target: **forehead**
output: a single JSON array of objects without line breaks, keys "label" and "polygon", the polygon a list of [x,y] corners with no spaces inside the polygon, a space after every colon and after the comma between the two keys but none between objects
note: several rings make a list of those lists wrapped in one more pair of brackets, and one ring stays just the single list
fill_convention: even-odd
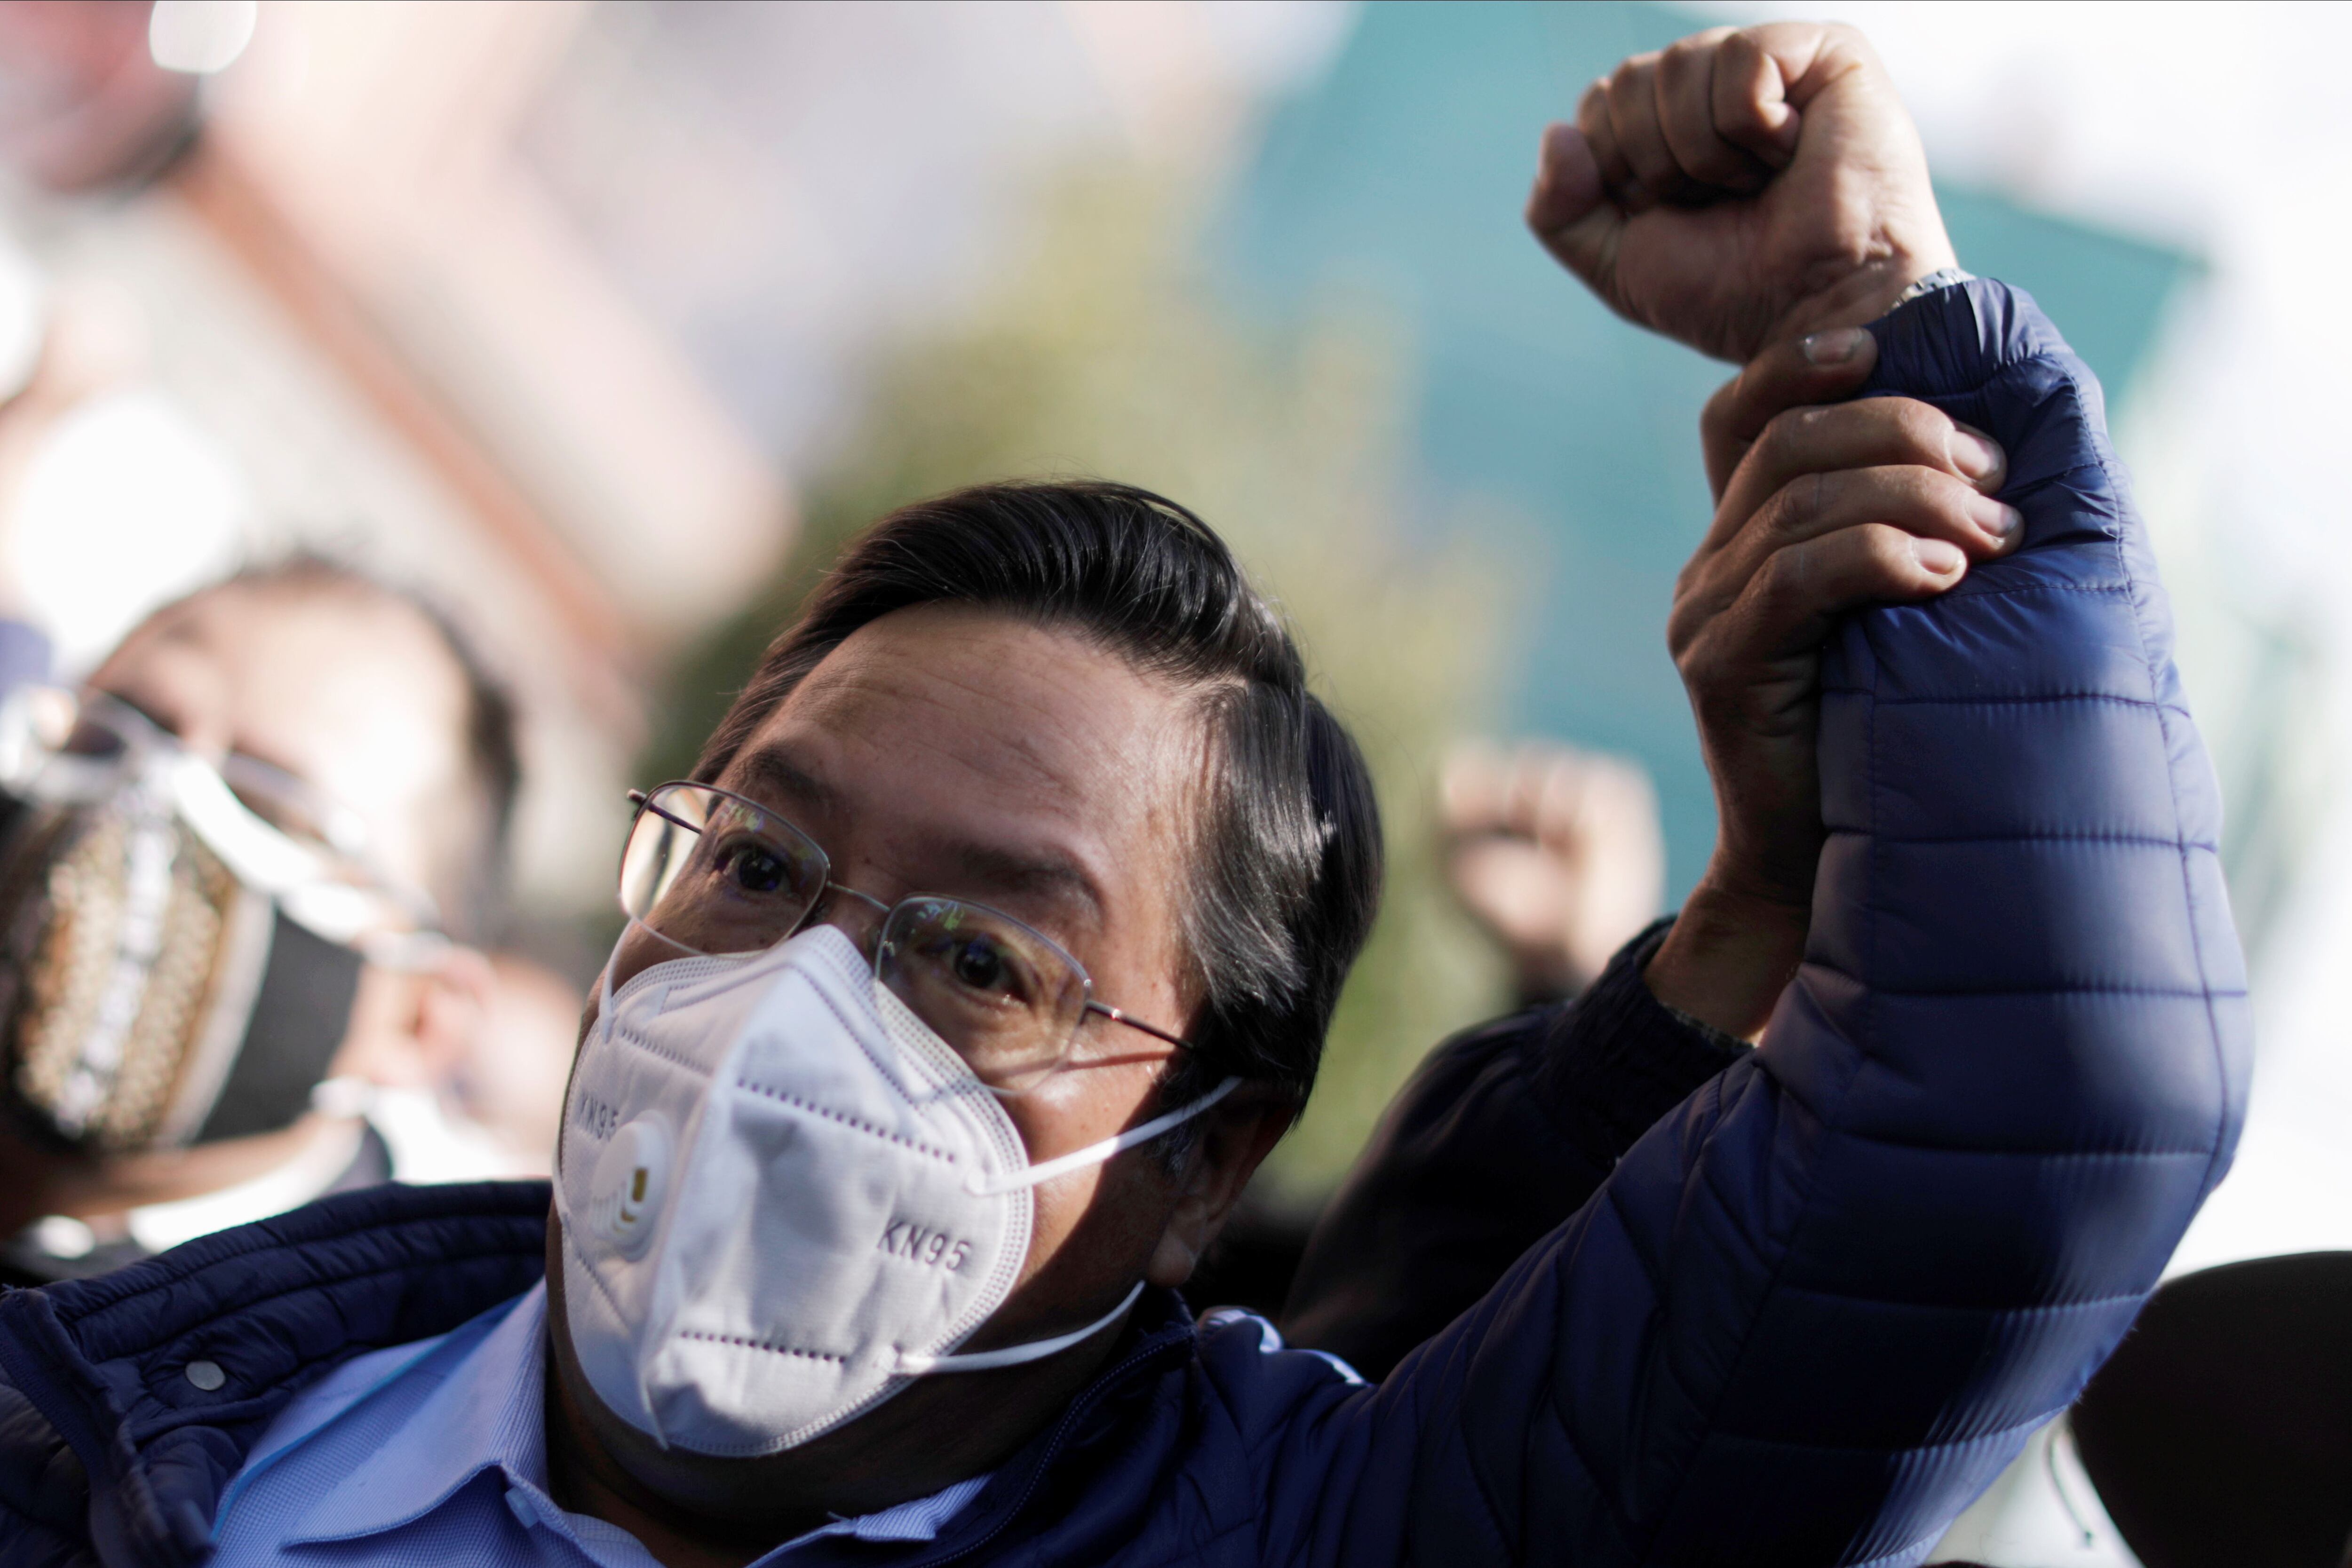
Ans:
[{"label": "forehead", "polygon": [[822,818],[837,840],[824,844],[836,860],[853,852],[922,891],[984,895],[988,881],[1050,881],[1055,865],[1088,885],[1077,891],[1106,912],[1142,895],[1160,901],[1182,853],[1182,816],[1193,797],[1199,728],[1184,693],[1076,633],[971,607],[933,605],[896,612],[864,627],[827,656],[767,720],[730,764],[722,782],[803,817]]}]

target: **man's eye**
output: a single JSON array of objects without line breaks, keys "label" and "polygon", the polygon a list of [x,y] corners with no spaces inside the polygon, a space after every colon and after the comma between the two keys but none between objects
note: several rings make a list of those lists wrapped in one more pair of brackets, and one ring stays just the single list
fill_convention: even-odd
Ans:
[{"label": "man's eye", "polygon": [[785,887],[790,881],[790,867],[785,858],[759,845],[738,845],[721,852],[719,870],[738,890],[759,894],[772,894]]},{"label": "man's eye", "polygon": [[957,945],[950,960],[953,973],[960,983],[972,989],[991,992],[1010,988],[1011,968],[995,945],[984,938],[976,937]]},{"label": "man's eye", "polygon": [[85,718],[76,724],[61,748],[66,753],[80,757],[110,758],[121,756],[128,747],[120,730]]}]

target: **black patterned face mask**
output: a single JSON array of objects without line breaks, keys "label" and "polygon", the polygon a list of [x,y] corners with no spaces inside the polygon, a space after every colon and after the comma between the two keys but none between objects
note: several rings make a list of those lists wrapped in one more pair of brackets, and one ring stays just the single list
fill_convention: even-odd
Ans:
[{"label": "black patterned face mask", "polygon": [[419,900],[370,873],[349,843],[332,844],[328,814],[249,767],[241,780],[192,756],[123,705],[95,698],[80,703],[69,739],[53,747],[14,745],[8,795],[0,798],[0,1103],[20,1133],[51,1146],[105,1153],[193,1145],[278,1130],[303,1115],[346,1034],[367,952],[436,940]]}]

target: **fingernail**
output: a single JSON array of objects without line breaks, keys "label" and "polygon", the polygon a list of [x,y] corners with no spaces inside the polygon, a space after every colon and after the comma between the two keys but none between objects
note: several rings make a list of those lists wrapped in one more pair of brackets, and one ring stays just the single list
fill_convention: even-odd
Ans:
[{"label": "fingernail", "polygon": [[1961,570],[1965,563],[1965,554],[1956,546],[1945,540],[1927,538],[1913,538],[1911,546],[1915,559],[1923,569],[1937,576],[1950,575]]},{"label": "fingernail", "polygon": [[1816,365],[1833,365],[1847,363],[1859,353],[1869,333],[1863,328],[1843,328],[1810,334],[1801,340],[1802,350],[1808,361]]},{"label": "fingernail", "polygon": [[2000,447],[1990,439],[1967,428],[1956,426],[1948,438],[1948,452],[1956,467],[1969,480],[1980,482],[2001,473],[2005,468],[2005,455]]},{"label": "fingernail", "polygon": [[1978,497],[1969,507],[1973,520],[2005,546],[2014,541],[2022,527],[2021,514],[2015,508],[1987,497]]}]

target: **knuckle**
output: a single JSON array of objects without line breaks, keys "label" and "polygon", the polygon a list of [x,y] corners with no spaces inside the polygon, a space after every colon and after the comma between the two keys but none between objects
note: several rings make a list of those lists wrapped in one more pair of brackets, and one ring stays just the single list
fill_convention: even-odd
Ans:
[{"label": "knuckle", "polygon": [[1952,511],[1951,499],[1941,482],[1945,476],[1916,465],[1898,464],[1872,468],[1855,476],[1865,504],[1886,514],[1889,519],[1919,525],[1928,525]]},{"label": "knuckle", "polygon": [[1852,487],[1853,477],[1849,470],[1817,470],[1810,476],[1811,486],[1806,497],[1806,516],[1817,519],[1828,514]]},{"label": "knuckle", "polygon": [[1657,57],[1660,73],[1679,79],[1707,68],[1712,64],[1712,57],[1722,38],[1731,31],[1727,28],[1715,28],[1687,37],[1668,46]]},{"label": "knuckle", "polygon": [[1783,547],[1767,556],[1758,570],[1752,581],[1753,590],[1764,602],[1778,604],[1801,596],[1812,576],[1810,557],[1804,550]]},{"label": "knuckle", "polygon": [[1957,514],[1966,499],[1975,493],[1961,481],[1940,469],[1921,465],[1904,465],[1896,470],[1896,482],[1901,493],[1924,511]]},{"label": "knuckle", "polygon": [[1948,417],[1927,403],[1909,399],[1882,400],[1893,405],[1890,413],[1897,433],[1915,451],[1932,459],[1940,460],[1953,423]]},{"label": "knuckle", "polygon": [[1673,649],[1676,667],[1687,685],[1698,689],[1714,683],[1723,664],[1719,647],[1720,637],[1713,634],[1713,622],[1685,628],[1678,645]]},{"label": "knuckle", "polygon": [[1769,538],[1785,541],[1802,536],[1808,522],[1820,514],[1822,503],[1822,476],[1811,475],[1795,478],[1766,500],[1752,518],[1752,524]]},{"label": "knuckle", "polygon": [[1745,371],[1724,383],[1707,400],[1700,414],[1699,428],[1703,439],[1712,439],[1723,434],[1727,434],[1741,399],[1742,383],[1746,378]]},{"label": "knuckle", "polygon": [[1864,565],[1881,575],[1895,575],[1907,572],[1915,563],[1910,537],[1905,530],[1886,523],[1873,522],[1861,525],[1853,529],[1859,556]]},{"label": "knuckle", "polygon": [[1828,411],[1810,406],[1782,410],[1767,422],[1757,444],[1769,460],[1777,463],[1795,460]]}]

